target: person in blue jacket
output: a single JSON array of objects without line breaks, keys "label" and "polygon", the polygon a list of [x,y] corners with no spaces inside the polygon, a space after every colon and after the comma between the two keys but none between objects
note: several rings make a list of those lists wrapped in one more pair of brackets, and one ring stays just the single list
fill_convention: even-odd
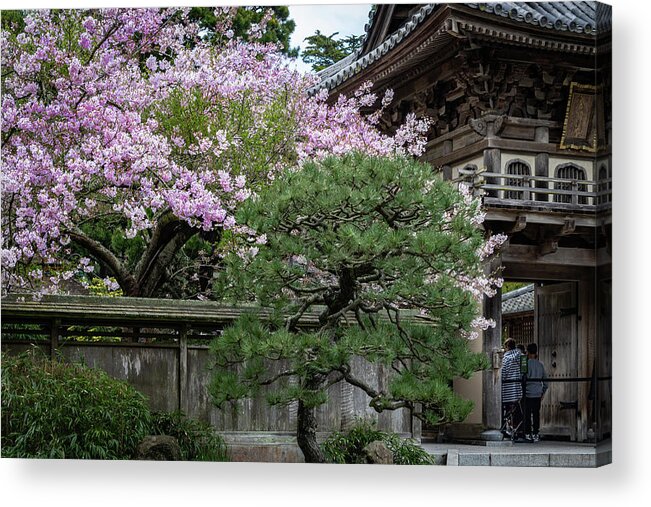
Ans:
[{"label": "person in blue jacket", "polygon": [[540,439],[539,431],[540,427],[540,414],[541,402],[548,388],[546,380],[546,375],[543,363],[538,360],[538,346],[534,343],[530,343],[527,347],[528,358],[527,377],[525,395],[525,405],[524,416],[526,440],[532,442],[538,442]]}]

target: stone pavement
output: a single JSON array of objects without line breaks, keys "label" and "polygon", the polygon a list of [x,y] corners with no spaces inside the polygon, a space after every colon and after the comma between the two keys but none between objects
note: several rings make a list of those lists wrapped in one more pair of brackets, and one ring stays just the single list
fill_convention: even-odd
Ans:
[{"label": "stone pavement", "polygon": [[549,441],[544,440],[536,443],[488,442],[484,445],[459,444],[455,443],[423,443],[422,447],[436,457],[437,464],[452,466],[500,466],[523,467],[559,467],[590,468],[612,463],[612,448],[610,440],[594,444],[569,442]]}]

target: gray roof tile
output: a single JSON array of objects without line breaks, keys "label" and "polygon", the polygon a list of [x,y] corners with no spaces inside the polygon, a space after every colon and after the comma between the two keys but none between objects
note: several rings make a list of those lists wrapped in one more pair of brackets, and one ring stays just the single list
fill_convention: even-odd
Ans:
[{"label": "gray roof tile", "polygon": [[468,3],[467,6],[494,15],[509,18],[536,26],[561,31],[568,31],[593,35],[598,31],[610,30],[612,9],[610,5],[589,1],[587,2],[507,2],[485,3]]},{"label": "gray roof tile", "polygon": [[531,284],[502,295],[502,314],[505,315],[534,310],[534,285]]}]

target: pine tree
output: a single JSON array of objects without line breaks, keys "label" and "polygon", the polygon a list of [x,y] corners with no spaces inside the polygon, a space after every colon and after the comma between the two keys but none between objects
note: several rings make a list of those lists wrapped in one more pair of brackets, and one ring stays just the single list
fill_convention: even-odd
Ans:
[{"label": "pine tree", "polygon": [[[271,405],[298,402],[298,442],[307,462],[324,462],[324,457],[316,441],[316,408],[327,401],[327,387],[345,381],[369,395],[371,407],[378,412],[406,408],[416,417],[433,425],[464,420],[473,406],[450,389],[454,378],[467,378],[488,365],[484,355],[470,352],[468,338],[480,312],[480,298],[500,281],[482,274],[483,254],[494,245],[478,227],[479,203],[433,174],[430,166],[406,158],[372,157],[355,153],[305,164],[301,170],[284,174],[241,210],[240,220],[267,238],[255,256],[228,255],[218,291],[230,293],[234,300],[255,302],[269,311],[266,319],[248,313],[213,342],[210,350],[215,366],[210,392],[217,406],[258,394],[264,385]],[[393,371],[388,387],[383,391],[354,373],[351,362],[355,357],[385,365]],[[268,362],[281,361],[285,368],[271,375]],[[319,322],[314,326],[301,325],[308,316]]]},{"label": "pine tree", "polygon": [[[259,41],[266,43],[279,43],[280,51],[290,57],[298,57],[298,48],[289,47],[291,36],[295,29],[295,21],[289,17],[289,8],[285,6],[275,6],[271,7],[259,6],[249,6],[237,9],[233,19],[232,25],[234,36],[245,40],[249,40],[248,32],[253,24],[260,23],[269,9],[273,14],[267,23]],[[219,39],[221,34],[215,33],[214,28],[217,18],[212,7],[193,7],[190,12],[190,17],[200,25],[205,37],[209,40]]]},{"label": "pine tree", "polygon": [[304,39],[308,42],[308,46],[302,51],[301,58],[306,63],[312,64],[312,69],[317,72],[333,64],[349,55],[361,47],[363,36],[350,35],[340,39],[334,39],[338,35],[338,31],[328,36],[316,30],[315,34]]}]

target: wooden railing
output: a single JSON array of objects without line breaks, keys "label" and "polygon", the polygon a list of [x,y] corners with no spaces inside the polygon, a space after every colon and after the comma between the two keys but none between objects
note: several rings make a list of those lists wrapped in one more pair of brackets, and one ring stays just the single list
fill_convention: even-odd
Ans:
[{"label": "wooden railing", "polygon": [[552,209],[596,212],[610,208],[612,203],[612,179],[602,179],[597,181],[568,179],[526,175],[507,174],[461,169],[459,178],[454,181],[467,183],[475,194],[481,196],[485,205],[490,206],[540,207]]}]

